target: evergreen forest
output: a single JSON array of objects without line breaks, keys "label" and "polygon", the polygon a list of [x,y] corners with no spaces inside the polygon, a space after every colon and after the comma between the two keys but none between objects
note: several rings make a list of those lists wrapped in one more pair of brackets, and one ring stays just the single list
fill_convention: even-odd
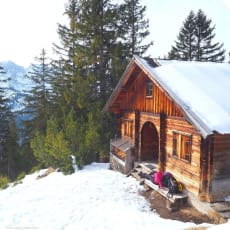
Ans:
[{"label": "evergreen forest", "polygon": [[[58,168],[66,174],[73,172],[71,155],[75,157],[77,165],[80,169],[85,165],[94,161],[107,161],[109,154],[109,141],[116,133],[116,117],[112,114],[102,114],[102,109],[130,59],[134,54],[142,56],[152,43],[145,43],[144,39],[149,35],[149,23],[145,16],[146,7],[141,5],[139,0],[126,0],[119,4],[111,0],[69,0],[65,6],[64,13],[68,23],[64,24],[58,24],[57,32],[60,39],[60,44],[52,44],[56,54],[54,59],[47,56],[46,50],[41,50],[30,70],[25,77],[30,79],[34,82],[33,87],[26,92],[25,105],[21,113],[29,119],[22,120],[19,129],[15,123],[14,115],[7,107],[7,103],[4,98],[4,89],[0,89],[1,117],[0,168],[0,175],[11,179],[15,179],[22,174],[44,167],[51,167]],[[17,138],[20,132],[20,144]],[[0,75],[4,78],[4,74]]]},{"label": "evergreen forest", "polygon": [[[68,0],[63,11],[68,20],[68,24],[58,24],[57,30],[60,40],[60,44],[52,44],[56,54],[54,59],[47,56],[46,50],[42,49],[40,54],[35,58],[35,62],[25,77],[31,79],[34,83],[32,88],[27,91],[24,103],[24,108],[20,113],[29,119],[22,120],[19,127],[15,121],[15,114],[9,109],[4,87],[0,87],[0,184],[4,177],[13,180],[25,174],[44,167],[50,167],[58,168],[66,174],[73,173],[72,156],[76,159],[77,166],[81,168],[92,162],[109,161],[109,145],[110,139],[119,134],[117,130],[117,118],[112,114],[106,114],[101,111],[133,55],[143,56],[153,42],[145,43],[145,38],[149,36],[149,22],[145,17],[146,7],[141,5],[139,0],[125,0],[115,4],[112,0]],[[225,51],[222,44],[213,42],[215,26],[211,26],[212,21],[206,17],[203,11],[199,10],[196,15],[192,10],[184,22],[174,46],[168,54],[168,59],[223,62]],[[7,81],[3,69],[1,68],[0,83]]]}]

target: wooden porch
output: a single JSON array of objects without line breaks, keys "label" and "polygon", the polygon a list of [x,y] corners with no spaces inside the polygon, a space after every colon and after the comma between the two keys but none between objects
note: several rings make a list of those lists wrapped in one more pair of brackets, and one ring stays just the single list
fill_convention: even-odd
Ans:
[{"label": "wooden porch", "polygon": [[132,170],[133,168],[133,161],[134,163],[133,155],[133,151],[134,147],[132,142],[127,138],[117,138],[110,141],[110,164],[111,168],[126,174]]},{"label": "wooden porch", "polygon": [[146,187],[152,189],[156,191],[167,200],[167,208],[171,211],[175,211],[187,203],[187,200],[188,196],[182,192],[182,193],[175,194],[171,197],[168,197],[168,188],[165,187],[161,189],[160,190],[159,186],[153,183],[148,179],[144,179],[140,177],[140,173],[142,172],[143,173],[149,174],[156,171],[158,166],[156,163],[148,162],[135,162],[134,167],[135,165],[134,169],[127,175],[130,175],[136,178],[142,184]]}]

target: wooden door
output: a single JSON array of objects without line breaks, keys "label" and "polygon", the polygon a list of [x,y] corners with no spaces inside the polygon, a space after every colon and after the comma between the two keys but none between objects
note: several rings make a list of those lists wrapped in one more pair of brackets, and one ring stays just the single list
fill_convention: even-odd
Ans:
[{"label": "wooden door", "polygon": [[153,123],[149,122],[147,122],[143,125],[141,133],[141,161],[151,161],[155,163],[158,163],[159,151],[159,139],[158,134],[156,128]]}]

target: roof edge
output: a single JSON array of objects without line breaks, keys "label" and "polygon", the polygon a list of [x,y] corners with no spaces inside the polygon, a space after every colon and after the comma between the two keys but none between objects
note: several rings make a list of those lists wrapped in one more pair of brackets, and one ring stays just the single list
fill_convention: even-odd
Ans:
[{"label": "roof edge", "polygon": [[160,79],[157,74],[157,73],[154,72],[154,68],[149,69],[143,62],[143,59],[137,56],[135,56],[135,58],[139,67],[147,73],[147,75],[152,76],[163,89],[168,93],[170,97],[172,97],[175,102],[180,106],[186,117],[195,127],[201,135],[205,138],[209,135],[214,133],[213,132],[203,121],[202,122],[199,118],[194,112],[178,98],[174,92],[172,92],[170,88],[165,84]]},{"label": "roof edge", "polygon": [[126,74],[130,68],[131,66],[135,61],[135,55],[130,61],[123,73],[121,77],[113,91],[106,103],[102,110],[103,114],[104,113],[109,111],[109,105],[114,102],[115,97],[120,89],[121,89],[121,86],[126,75]]}]

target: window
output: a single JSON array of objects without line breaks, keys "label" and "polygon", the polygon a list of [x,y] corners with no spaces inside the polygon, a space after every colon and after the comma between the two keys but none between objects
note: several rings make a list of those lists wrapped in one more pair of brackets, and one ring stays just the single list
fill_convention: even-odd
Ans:
[{"label": "window", "polygon": [[146,85],[146,96],[148,97],[152,97],[153,95],[153,83],[151,82],[147,82]]},{"label": "window", "polygon": [[124,135],[125,136],[127,136],[132,138],[133,136],[133,121],[131,120],[126,119],[123,121]]},{"label": "window", "polygon": [[174,132],[173,135],[173,155],[178,157],[179,155],[179,151],[178,153],[179,149],[179,134]]},{"label": "window", "polygon": [[190,162],[191,160],[191,153],[192,139],[191,135],[187,134],[183,134],[178,132],[173,132],[173,156],[175,156],[182,159]]}]

